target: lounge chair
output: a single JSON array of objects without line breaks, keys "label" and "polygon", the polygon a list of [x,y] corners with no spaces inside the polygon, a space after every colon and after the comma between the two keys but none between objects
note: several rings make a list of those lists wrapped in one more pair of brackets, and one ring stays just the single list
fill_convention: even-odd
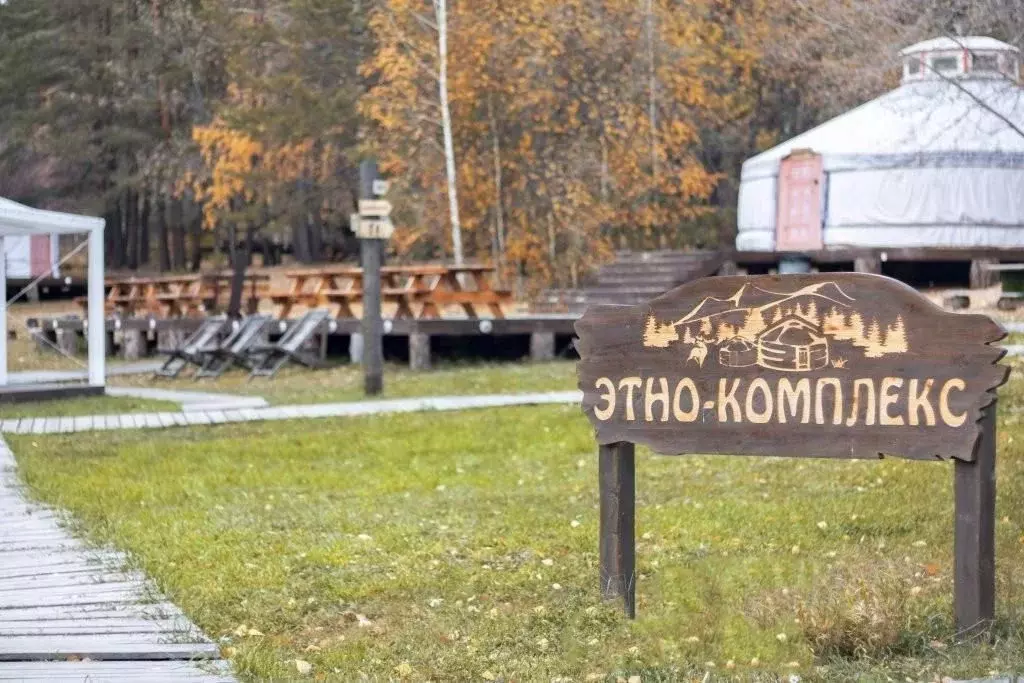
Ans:
[{"label": "lounge chair", "polygon": [[261,333],[265,326],[270,320],[270,316],[252,315],[244,318],[228,337],[218,344],[214,343],[210,346],[201,350],[203,358],[201,366],[194,375],[195,379],[218,377],[235,364],[250,368],[250,360],[249,351],[259,342]]},{"label": "lounge chair", "polygon": [[272,377],[286,362],[293,361],[311,368],[316,368],[322,365],[319,355],[302,350],[303,346],[318,329],[329,317],[328,311],[321,309],[315,309],[306,313],[294,326],[290,327],[276,343],[256,346],[250,351],[251,373],[250,378],[259,376]]},{"label": "lounge chair", "polygon": [[155,377],[175,378],[186,367],[191,364],[201,367],[203,360],[201,350],[215,342],[226,322],[226,318],[222,316],[216,316],[205,319],[196,331],[191,335],[177,348],[169,352],[169,357],[160,369],[155,372]]}]

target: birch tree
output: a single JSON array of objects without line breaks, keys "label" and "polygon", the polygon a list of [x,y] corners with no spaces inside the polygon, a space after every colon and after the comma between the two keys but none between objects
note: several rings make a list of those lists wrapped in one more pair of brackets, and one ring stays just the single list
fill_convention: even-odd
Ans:
[{"label": "birch tree", "polygon": [[439,102],[442,119],[442,131],[443,135],[450,222],[454,258],[456,265],[463,265],[463,254],[457,183],[457,176],[448,88],[448,10],[447,0],[432,0],[435,14],[435,28],[437,35],[438,83]]}]

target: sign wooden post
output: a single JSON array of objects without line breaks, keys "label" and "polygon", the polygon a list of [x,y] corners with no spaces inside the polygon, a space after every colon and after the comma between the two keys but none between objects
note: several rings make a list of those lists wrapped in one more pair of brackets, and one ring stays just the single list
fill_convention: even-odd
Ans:
[{"label": "sign wooden post", "polygon": [[955,521],[954,538],[954,612],[958,630],[968,632],[975,630],[993,619],[995,608],[995,564],[994,559],[995,517],[996,404],[994,400],[984,411],[981,434],[975,460],[971,462],[956,460],[954,467]]},{"label": "sign wooden post", "polygon": [[705,278],[676,289],[640,306],[592,306],[576,324],[580,360],[578,371],[584,411],[595,427],[600,450],[601,529],[600,533],[601,589],[604,598],[622,597],[629,617],[635,614],[634,444],[641,443],[662,454],[720,454],[874,459],[888,455],[922,460],[953,459],[955,463],[955,620],[962,632],[983,627],[994,617],[995,389],[1007,380],[1008,368],[997,364],[1006,351],[990,345],[1006,336],[1002,328],[986,316],[948,313],[898,281],[875,275],[847,273]]},{"label": "sign wooden post", "polygon": [[391,209],[390,203],[376,197],[375,190],[388,188],[380,180],[375,160],[365,160],[360,165],[360,187],[359,214],[353,216],[352,231],[360,238],[363,275],[363,310],[361,327],[364,343],[362,362],[364,370],[364,391],[367,396],[379,395],[383,390],[383,327],[381,307],[381,269],[385,242],[393,230],[389,217]]},{"label": "sign wooden post", "polygon": [[602,598],[608,599],[623,597],[626,614],[631,618],[635,617],[635,485],[634,444],[625,442],[600,446],[599,452],[600,518],[600,565]]}]

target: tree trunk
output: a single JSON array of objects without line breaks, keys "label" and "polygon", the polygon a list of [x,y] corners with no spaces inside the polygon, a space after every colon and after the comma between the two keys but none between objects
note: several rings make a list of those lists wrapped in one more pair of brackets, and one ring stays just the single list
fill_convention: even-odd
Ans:
[{"label": "tree trunk", "polygon": [[645,0],[645,9],[646,13],[645,22],[649,78],[649,93],[648,111],[650,131],[650,145],[651,171],[653,183],[657,186],[659,171],[657,123],[657,77],[655,59],[654,32],[654,10],[652,0]]},{"label": "tree trunk", "polygon": [[156,216],[159,266],[160,272],[165,272],[171,269],[171,265],[170,256],[168,248],[167,229],[167,213],[166,202],[163,196],[157,199],[155,211],[156,211]]},{"label": "tree trunk", "polygon": [[139,241],[140,263],[144,265],[148,265],[151,259],[150,244],[150,220],[152,208],[152,196],[147,193],[143,202],[140,220],[139,231]]},{"label": "tree trunk", "polygon": [[493,161],[495,180],[495,233],[493,242],[495,253],[494,258],[497,280],[499,286],[503,284],[502,265],[504,261],[505,244],[504,246],[505,232],[503,206],[503,183],[500,141],[496,116],[494,112],[492,97],[488,96],[487,100],[492,140]]},{"label": "tree trunk", "polygon": [[123,194],[115,201],[115,221],[112,225],[109,231],[110,236],[111,252],[110,266],[116,269],[124,267],[125,261],[124,238],[124,230],[123,225],[125,221],[125,198]]},{"label": "tree trunk", "polygon": [[108,266],[114,268],[118,267],[117,262],[117,255],[119,251],[121,216],[120,202],[116,199],[112,204],[108,212],[106,225],[109,227],[104,231],[106,237],[105,242],[105,259]]},{"label": "tree trunk", "polygon": [[185,243],[185,229],[183,217],[182,200],[171,198],[168,204],[168,227],[170,231],[171,249],[171,262],[173,270],[183,270],[186,266]]},{"label": "tree trunk", "polygon": [[[242,318],[242,300],[245,283],[245,276],[251,257],[255,232],[255,227],[251,222],[247,224],[246,235],[243,248],[233,247],[233,273],[228,311],[228,316],[235,319]],[[231,231],[231,240],[233,245],[236,237],[236,231],[233,227]]]},{"label": "tree trunk", "polygon": [[190,221],[191,247],[190,270],[193,272],[199,272],[202,264],[202,236],[203,218],[202,207],[194,203],[190,202],[190,214],[192,214]]},{"label": "tree trunk", "polygon": [[139,265],[138,216],[138,195],[133,191],[129,190],[126,194],[125,224],[127,248],[127,267],[132,270],[137,270]]},{"label": "tree trunk", "polygon": [[439,97],[442,116],[442,120],[450,217],[454,258],[456,266],[463,264],[463,253],[457,189],[457,176],[447,78],[447,45],[448,41],[447,24],[447,0],[433,0],[438,36],[439,78]]},{"label": "tree trunk", "polygon": [[309,246],[309,233],[306,225],[304,216],[298,213],[293,217],[292,226],[293,257],[300,263],[309,263],[312,259]]}]

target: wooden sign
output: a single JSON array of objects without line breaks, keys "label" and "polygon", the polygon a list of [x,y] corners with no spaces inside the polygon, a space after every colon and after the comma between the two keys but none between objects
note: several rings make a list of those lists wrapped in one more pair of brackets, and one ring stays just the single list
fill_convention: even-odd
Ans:
[{"label": "wooden sign", "polygon": [[361,216],[358,214],[351,214],[350,219],[350,225],[352,230],[356,237],[363,239],[389,239],[394,231],[394,225],[389,217],[377,218],[369,218]]},{"label": "wooden sign", "polygon": [[863,274],[709,278],[685,285],[639,307],[593,306],[576,325],[581,359],[579,373],[584,409],[597,429],[599,443],[626,441],[645,444],[662,454],[709,453],[857,458],[874,458],[882,454],[922,459],[948,458],[973,459],[982,409],[996,397],[992,391],[1006,379],[1008,369],[995,364],[1004,351],[988,345],[1006,333],[986,316],[947,313],[896,280]]},{"label": "wooden sign", "polygon": [[[967,505],[982,532],[957,529],[959,563],[987,563],[991,526],[984,528],[994,513],[994,390],[1006,380],[1009,369],[996,364],[1006,351],[990,344],[1006,336],[1002,328],[986,316],[948,313],[912,289],[892,279],[869,274],[823,274],[708,278],[684,285],[640,306],[592,306],[576,324],[583,408],[602,446],[602,559],[611,546],[602,586],[619,585],[625,595],[631,583],[632,514],[632,444],[641,443],[663,454],[721,454],[875,459],[884,455],[930,460],[953,459],[971,475],[957,474],[958,526]],[[958,609],[958,621],[985,618],[984,598],[958,598],[975,604],[977,614]],[[989,592],[991,573],[966,570],[979,593]],[[981,439],[983,417],[990,433]]]}]

